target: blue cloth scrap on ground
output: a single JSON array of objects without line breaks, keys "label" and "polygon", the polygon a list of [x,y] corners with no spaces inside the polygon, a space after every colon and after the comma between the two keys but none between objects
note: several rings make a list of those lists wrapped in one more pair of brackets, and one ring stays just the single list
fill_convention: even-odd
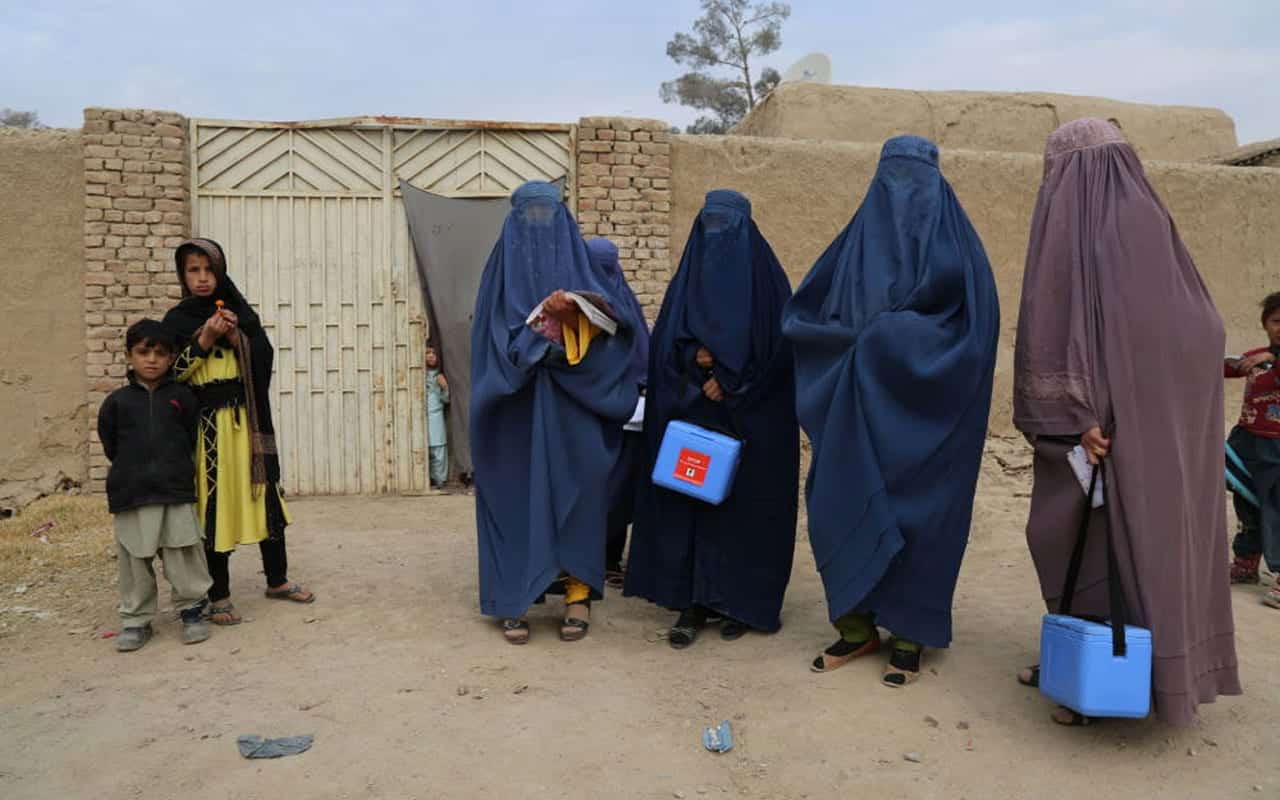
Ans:
[{"label": "blue cloth scrap on ground", "polygon": [[243,735],[237,738],[237,745],[241,756],[248,759],[269,759],[299,754],[310,749],[314,740],[314,735],[307,735],[266,739],[257,735]]},{"label": "blue cloth scrap on ground", "polygon": [[734,741],[730,721],[724,720],[717,726],[705,728],[702,736],[704,748],[709,751],[717,753],[726,753],[734,747]]}]

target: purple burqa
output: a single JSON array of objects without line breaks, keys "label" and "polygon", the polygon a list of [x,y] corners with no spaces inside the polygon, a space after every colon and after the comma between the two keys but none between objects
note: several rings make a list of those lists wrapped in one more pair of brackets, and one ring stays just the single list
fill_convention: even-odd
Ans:
[{"label": "purple burqa", "polygon": [[1200,703],[1240,693],[1229,586],[1223,471],[1223,391],[1221,367],[1225,344],[1224,324],[1167,211],[1147,179],[1137,155],[1114,126],[1100,119],[1084,119],[1062,126],[1047,139],[1044,176],[1033,218],[1023,286],[1015,360],[1014,423],[1035,444],[1034,487],[1026,536],[1048,608],[1057,608],[1085,497],[1065,458],[1075,439],[1095,425],[1112,433],[1107,506],[1094,512],[1072,614],[1106,616],[1108,607],[1102,513],[1111,523],[1131,623],[1152,629],[1154,649],[1153,699],[1157,715],[1169,724],[1190,724]]}]

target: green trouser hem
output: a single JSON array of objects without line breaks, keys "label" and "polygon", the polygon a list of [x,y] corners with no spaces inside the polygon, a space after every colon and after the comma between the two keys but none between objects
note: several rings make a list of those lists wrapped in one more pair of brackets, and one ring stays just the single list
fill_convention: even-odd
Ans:
[{"label": "green trouser hem", "polygon": [[[840,617],[835,621],[834,625],[844,641],[855,644],[861,644],[873,638],[876,634],[874,620],[870,614],[851,612]],[[893,648],[905,652],[914,653],[922,651],[922,645],[916,642],[899,637],[894,639]]]},{"label": "green trouser hem", "polygon": [[850,612],[840,617],[834,622],[834,626],[843,640],[850,643],[859,644],[868,641],[875,636],[875,627],[872,617],[868,614],[856,612]]}]

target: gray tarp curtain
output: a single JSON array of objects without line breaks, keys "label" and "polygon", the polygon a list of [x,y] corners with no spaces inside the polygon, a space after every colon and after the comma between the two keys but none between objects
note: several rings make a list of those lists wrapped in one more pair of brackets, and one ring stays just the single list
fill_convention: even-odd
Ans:
[{"label": "gray tarp curtain", "polygon": [[424,191],[401,180],[400,186],[430,326],[430,336],[438,351],[450,386],[451,401],[447,417],[452,476],[469,475],[473,471],[469,439],[470,357],[470,331],[476,296],[484,267],[497,239],[510,206],[509,198],[450,198]]}]

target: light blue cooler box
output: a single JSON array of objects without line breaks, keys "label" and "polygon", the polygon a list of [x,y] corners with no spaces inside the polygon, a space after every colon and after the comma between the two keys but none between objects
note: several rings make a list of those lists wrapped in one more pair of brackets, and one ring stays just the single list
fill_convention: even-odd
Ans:
[{"label": "light blue cooler box", "polygon": [[737,469],[742,447],[741,441],[687,422],[672,420],[667,425],[651,477],[653,484],[718,506],[730,492]]},{"label": "light blue cooler box", "polygon": [[1048,614],[1043,618],[1041,639],[1040,692],[1054,701],[1085,716],[1100,717],[1143,718],[1150,714],[1152,655],[1151,633],[1147,629],[1125,625],[1126,655],[1113,656],[1112,630],[1109,626],[1070,616]]}]

